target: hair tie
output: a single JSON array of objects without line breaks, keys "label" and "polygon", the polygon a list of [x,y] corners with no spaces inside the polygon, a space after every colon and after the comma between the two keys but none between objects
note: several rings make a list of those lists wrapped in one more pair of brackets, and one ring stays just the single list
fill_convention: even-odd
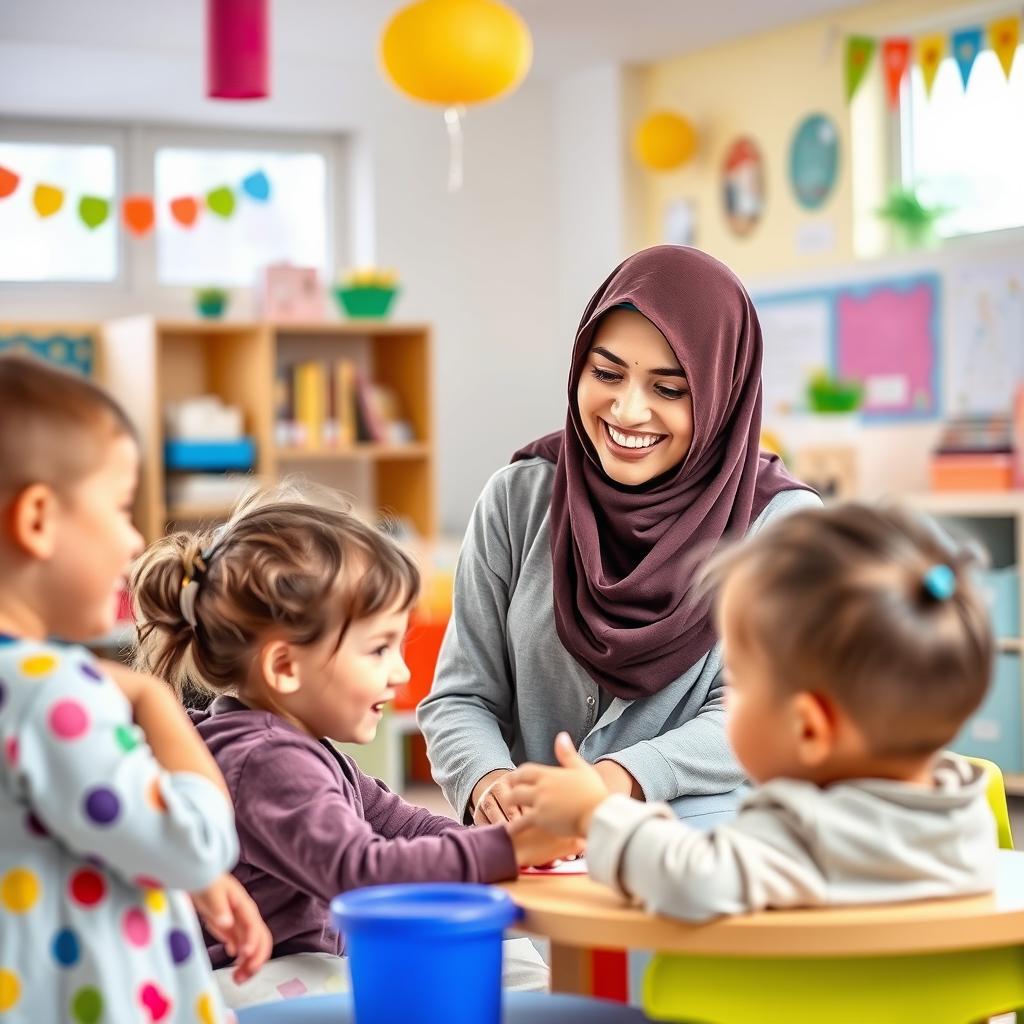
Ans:
[{"label": "hair tie", "polygon": [[956,575],[951,567],[945,564],[935,564],[924,573],[923,584],[925,590],[935,601],[944,601],[949,599],[955,594],[957,587]]},{"label": "hair tie", "polygon": [[210,561],[218,549],[226,531],[227,524],[223,524],[215,530],[210,544],[191,560],[185,570],[179,597],[179,605],[182,616],[188,625],[194,629],[197,627],[197,617],[195,608],[200,585],[208,573]]}]

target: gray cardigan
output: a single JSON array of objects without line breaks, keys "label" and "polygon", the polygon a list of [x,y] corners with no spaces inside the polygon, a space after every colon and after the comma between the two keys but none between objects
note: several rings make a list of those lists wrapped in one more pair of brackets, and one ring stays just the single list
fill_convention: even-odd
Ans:
[{"label": "gray cardigan", "polygon": [[[743,782],[743,775],[730,752],[724,730],[724,709],[720,651],[717,645],[671,684],[650,697],[629,701],[616,698],[602,702],[599,687],[561,644],[554,623],[549,513],[554,464],[535,457],[499,469],[485,487],[474,510],[457,566],[453,612],[441,650],[432,692],[420,705],[417,720],[426,740],[435,778],[456,811],[465,819],[472,788],[488,772],[530,761],[552,764],[554,736],[565,729],[588,761],[611,759],[621,764],[635,778],[649,801],[732,791]],[[751,533],[771,518],[821,503],[811,491],[795,490],[779,493],[751,527]]]}]

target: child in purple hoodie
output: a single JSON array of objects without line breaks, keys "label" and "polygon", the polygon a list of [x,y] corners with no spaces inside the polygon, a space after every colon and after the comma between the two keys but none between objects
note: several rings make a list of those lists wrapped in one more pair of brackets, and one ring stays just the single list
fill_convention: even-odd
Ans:
[{"label": "child in purple hoodie", "polygon": [[[195,689],[215,696],[206,712],[192,712],[196,725],[222,771],[233,800],[241,855],[234,873],[254,899],[274,938],[273,957],[290,960],[267,968],[246,990],[233,987],[227,972],[217,972],[230,1005],[337,987],[342,940],[331,928],[327,904],[337,892],[381,883],[443,881],[494,882],[515,878],[519,867],[549,861],[574,851],[576,846],[535,831],[511,836],[505,825],[469,828],[409,804],[362,771],[329,741],[366,744],[373,740],[385,706],[410,676],[401,652],[410,609],[418,594],[419,574],[412,560],[395,543],[348,512],[310,503],[290,490],[246,498],[224,528],[212,533],[177,532],[152,545],[136,565],[132,580],[139,634],[139,662],[183,693]],[[207,935],[212,966],[224,968],[229,960],[222,944]]]}]

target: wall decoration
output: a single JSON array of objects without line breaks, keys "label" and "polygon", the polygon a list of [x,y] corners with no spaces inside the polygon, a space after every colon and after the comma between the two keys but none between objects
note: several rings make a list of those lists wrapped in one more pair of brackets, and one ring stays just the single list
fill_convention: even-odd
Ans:
[{"label": "wall decoration", "polygon": [[110,209],[110,204],[108,200],[100,197],[92,196],[81,196],[78,207],[79,217],[86,226],[91,229],[97,228],[107,220]]},{"label": "wall decoration", "polygon": [[655,171],[668,171],[678,168],[693,158],[697,147],[697,133],[691,121],[679,114],[669,111],[659,111],[648,116],[639,123],[634,135],[633,148],[636,158],[645,168]]},{"label": "wall decoration", "polygon": [[155,221],[155,209],[152,197],[139,195],[125,197],[122,205],[124,222],[129,231],[137,237],[143,236],[153,229]]},{"label": "wall decoration", "polygon": [[730,228],[737,236],[744,237],[751,233],[761,218],[764,207],[764,168],[762,156],[756,143],[748,137],[740,137],[731,144],[726,154],[722,169],[723,203],[727,222]]},{"label": "wall decoration", "polygon": [[696,237],[696,211],[694,201],[686,199],[677,199],[669,202],[665,208],[663,239],[667,244],[694,245]]},{"label": "wall decoration", "polygon": [[197,220],[200,210],[200,203],[195,197],[184,196],[170,200],[169,207],[173,219],[182,226],[188,228],[193,226]]},{"label": "wall decoration", "polygon": [[839,152],[838,131],[833,121],[824,114],[813,114],[806,117],[799,125],[791,143],[789,167],[790,181],[797,200],[805,209],[817,209],[825,203],[835,186],[839,164]]},{"label": "wall decoration", "polygon": [[983,29],[978,26],[973,26],[954,33],[951,37],[951,47],[960,72],[964,89],[966,90],[973,65],[978,54],[982,50],[983,38]]},{"label": "wall decoration", "polygon": [[0,166],[0,199],[8,198],[17,188],[20,178],[17,174],[5,167]]},{"label": "wall decoration", "polygon": [[930,97],[936,75],[939,67],[946,54],[946,37],[942,35],[931,35],[919,39],[917,43],[916,56],[917,62],[921,70],[926,92],[926,96]]},{"label": "wall decoration", "polygon": [[764,401],[765,417],[807,410],[807,385],[816,373],[823,372],[833,379],[858,382],[863,390],[862,418],[866,423],[934,418],[941,413],[940,318],[941,283],[935,274],[924,274],[797,292],[759,296],[754,299],[761,321],[764,341]]},{"label": "wall decoration", "polygon": [[65,193],[62,189],[46,184],[38,184],[35,189],[33,195],[33,204],[40,217],[45,218],[52,216],[58,212],[63,205]]},{"label": "wall decoration", "polygon": [[852,36],[847,39],[844,64],[846,83],[846,94],[848,102],[852,99],[866,74],[877,45],[876,41],[870,37],[860,36]]},{"label": "wall decoration", "polygon": [[207,0],[207,95],[212,99],[246,100],[266,98],[269,93],[269,0]]},{"label": "wall decoration", "polygon": [[445,107],[445,122],[450,142],[448,191],[457,191],[462,185],[462,119],[464,106],[495,99],[516,89],[530,69],[533,51],[529,29],[519,13],[497,0],[417,0],[393,15],[384,29],[379,48],[381,68],[392,85],[408,98]]},{"label": "wall decoration", "polygon": [[911,40],[907,38],[890,38],[883,41],[882,48],[882,58],[885,77],[886,93],[890,108],[897,109],[899,104],[901,85],[910,63],[911,45]]}]

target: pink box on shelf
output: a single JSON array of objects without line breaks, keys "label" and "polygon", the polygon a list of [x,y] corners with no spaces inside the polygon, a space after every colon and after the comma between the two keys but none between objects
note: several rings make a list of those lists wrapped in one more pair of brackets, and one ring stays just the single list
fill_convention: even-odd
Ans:
[{"label": "pink box on shelf", "polygon": [[261,307],[263,318],[279,322],[297,322],[320,321],[325,319],[325,293],[316,268],[295,266],[290,264],[271,264],[264,269],[261,285]]}]

